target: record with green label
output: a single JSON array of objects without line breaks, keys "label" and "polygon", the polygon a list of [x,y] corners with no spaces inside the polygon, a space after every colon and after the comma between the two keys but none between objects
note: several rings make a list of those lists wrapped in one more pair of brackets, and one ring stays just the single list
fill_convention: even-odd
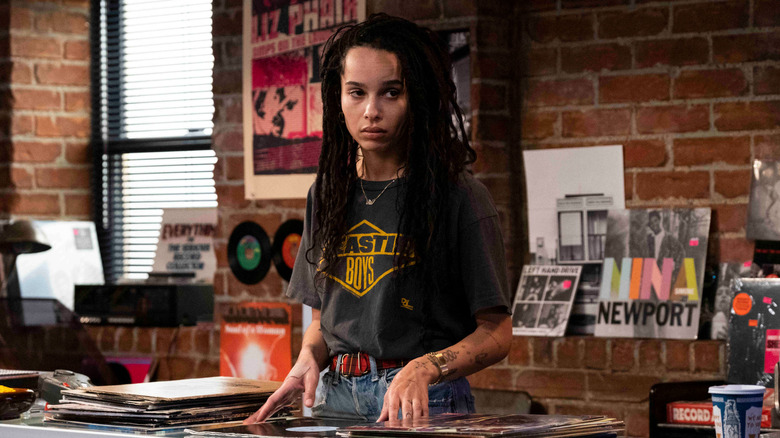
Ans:
[{"label": "record with green label", "polygon": [[272,257],[270,240],[264,229],[256,223],[247,220],[236,226],[230,236],[227,249],[228,262],[231,270],[238,280],[246,284],[255,284],[262,280],[269,270]]}]

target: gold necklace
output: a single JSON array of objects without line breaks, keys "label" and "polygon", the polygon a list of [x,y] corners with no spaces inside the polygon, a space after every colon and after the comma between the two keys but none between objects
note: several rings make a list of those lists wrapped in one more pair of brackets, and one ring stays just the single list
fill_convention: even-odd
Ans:
[{"label": "gold necklace", "polygon": [[372,199],[368,198],[364,189],[363,183],[363,179],[361,177],[360,182],[362,191],[364,196],[366,205],[373,205],[385,191],[391,185],[397,180],[395,179],[391,180],[374,199]]}]

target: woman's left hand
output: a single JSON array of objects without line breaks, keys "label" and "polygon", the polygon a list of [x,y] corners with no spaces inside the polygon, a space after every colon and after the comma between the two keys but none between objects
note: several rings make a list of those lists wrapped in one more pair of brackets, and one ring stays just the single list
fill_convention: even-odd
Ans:
[{"label": "woman's left hand", "polygon": [[420,357],[410,362],[398,372],[392,381],[384,397],[383,407],[377,422],[397,420],[397,414],[400,408],[402,415],[401,419],[404,423],[419,418],[428,417],[428,385],[437,379],[438,370],[426,357]]}]

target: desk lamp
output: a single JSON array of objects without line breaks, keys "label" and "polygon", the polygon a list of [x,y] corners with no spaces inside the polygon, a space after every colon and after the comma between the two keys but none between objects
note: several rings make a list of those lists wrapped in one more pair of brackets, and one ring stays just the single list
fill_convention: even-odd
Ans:
[{"label": "desk lamp", "polygon": [[51,247],[44,233],[37,228],[32,221],[26,220],[18,220],[6,226],[0,233],[0,253],[2,256],[4,269],[3,286],[0,290],[0,297],[15,298],[21,297],[18,275],[16,269],[16,259],[19,254],[25,254],[42,252],[50,249]]}]

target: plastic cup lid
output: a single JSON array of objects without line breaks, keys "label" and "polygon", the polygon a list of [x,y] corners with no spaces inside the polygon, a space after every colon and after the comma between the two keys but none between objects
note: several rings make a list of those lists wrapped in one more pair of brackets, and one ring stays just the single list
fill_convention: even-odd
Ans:
[{"label": "plastic cup lid", "polygon": [[742,385],[733,384],[729,385],[712,386],[707,391],[711,394],[735,395],[756,394],[763,394],[766,388],[762,386],[756,385]]}]

